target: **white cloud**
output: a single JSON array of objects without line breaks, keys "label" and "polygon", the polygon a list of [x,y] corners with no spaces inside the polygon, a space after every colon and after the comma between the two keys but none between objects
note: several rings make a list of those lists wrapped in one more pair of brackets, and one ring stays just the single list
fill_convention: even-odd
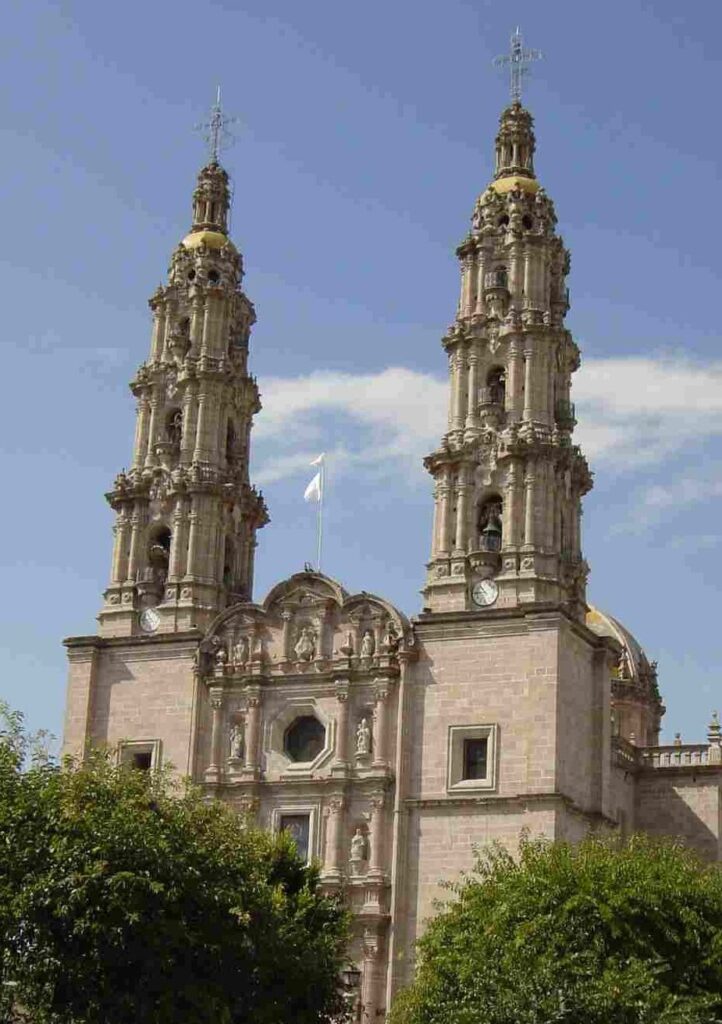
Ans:
[{"label": "white cloud", "polygon": [[591,462],[624,471],[646,464],[658,463],[691,443],[700,443],[709,438],[722,435],[722,362],[701,364],[677,357],[651,357],[631,356],[626,358],[588,359],[574,378],[573,391],[579,423],[576,436]]},{"label": "white cloud", "polygon": [[[400,367],[391,367],[374,374],[320,372],[297,378],[271,378],[263,382],[263,412],[259,415],[253,437],[259,444],[259,481],[267,483],[300,473],[318,450],[327,448],[338,473],[350,468],[375,475],[392,473],[422,480],[421,458],[436,447],[446,427],[448,379]],[[579,425],[575,435],[593,466],[624,473],[642,466],[654,469],[683,448],[722,435],[722,363],[697,364],[680,357],[631,357],[587,360],[574,378],[573,391]],[[644,497],[642,505],[649,511],[653,502],[663,505],[662,488]]]}]

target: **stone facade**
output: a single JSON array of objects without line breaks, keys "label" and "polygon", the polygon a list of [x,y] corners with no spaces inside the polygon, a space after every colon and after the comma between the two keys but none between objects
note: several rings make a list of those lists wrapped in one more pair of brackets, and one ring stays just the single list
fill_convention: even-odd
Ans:
[{"label": "stone facade", "polygon": [[474,206],[471,231],[459,248],[462,283],[457,317],[444,338],[450,369],[449,429],[425,462],[434,480],[435,516],[423,611],[412,621],[373,593],[348,594],[338,582],[310,570],[290,576],[256,604],[251,599],[256,532],[268,518],[248,475],[250,427],[260,396],[246,365],[253,307],[241,289],[242,259],[227,235],[228,178],[215,161],[201,171],[194,196],[192,229],[173,254],[168,283],[151,298],[154,324],[150,355],[131,385],[139,403],[133,462],[106,497],[117,514],[111,576],[99,617],[99,635],[67,639],[70,666],[64,747],[78,756],[96,743],[117,746],[119,757],[146,771],[168,763],[266,828],[291,830],[303,855],[321,861],[323,886],[344,892],[355,915],[351,955],[360,969],[358,1003],[368,1021],[380,1017],[412,970],[414,944],[441,893],[439,883],[471,867],[474,846],[497,839],[513,849],[523,830],[574,842],[593,830],[679,835],[708,859],[720,859],[722,735],[715,716],[705,744],[658,746],[662,706],[655,667],[621,623],[587,605],[580,531],[581,498],[591,485],[589,469],[572,436],[575,421],[569,386],[580,354],[565,324],[568,254],[556,233],[554,207],[534,176],[532,117],[517,102],[503,112],[496,147],[496,175]]}]

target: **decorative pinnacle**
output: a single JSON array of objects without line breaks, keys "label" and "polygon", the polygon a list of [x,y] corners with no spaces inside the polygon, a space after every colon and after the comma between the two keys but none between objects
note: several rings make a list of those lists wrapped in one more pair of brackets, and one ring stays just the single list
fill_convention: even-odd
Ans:
[{"label": "decorative pinnacle", "polygon": [[219,154],[233,142],[234,136],[228,127],[237,122],[238,118],[226,116],[223,112],[221,104],[221,87],[218,85],[216,100],[212,107],[209,119],[195,126],[195,131],[201,131],[206,142],[211,162],[217,164],[219,160]]},{"label": "decorative pinnacle", "polygon": [[521,102],[523,77],[528,74],[528,67],[532,62],[543,58],[541,51],[533,49],[524,49],[522,36],[518,25],[510,40],[510,54],[498,56],[492,62],[495,67],[509,66],[510,74],[510,90],[512,102]]}]

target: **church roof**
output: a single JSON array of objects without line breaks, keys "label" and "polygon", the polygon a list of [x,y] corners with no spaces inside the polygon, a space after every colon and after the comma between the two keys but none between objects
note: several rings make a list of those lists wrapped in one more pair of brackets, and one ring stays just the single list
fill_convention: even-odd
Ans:
[{"label": "church roof", "polygon": [[590,605],[586,617],[586,625],[598,635],[611,637],[616,640],[627,652],[632,670],[634,680],[639,681],[640,677],[649,675],[650,667],[646,654],[638,641],[630,631],[614,617]]}]

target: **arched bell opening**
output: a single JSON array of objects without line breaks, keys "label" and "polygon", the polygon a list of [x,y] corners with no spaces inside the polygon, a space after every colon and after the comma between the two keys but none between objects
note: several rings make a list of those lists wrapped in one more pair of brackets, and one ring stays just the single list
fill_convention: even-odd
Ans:
[{"label": "arched bell opening", "polygon": [[183,420],[182,411],[178,408],[173,408],[166,413],[165,424],[165,439],[171,447],[174,452],[180,451],[183,429]]},{"label": "arched bell opening", "polygon": [[148,551],[148,565],[151,572],[152,581],[161,591],[165,586],[168,575],[172,535],[170,530],[166,525],[155,527],[149,538]]},{"label": "arched bell opening", "polygon": [[503,504],[502,499],[498,494],[489,497],[480,505],[477,524],[478,532],[478,550],[495,554],[501,552],[503,541]]},{"label": "arched bell opening", "polygon": [[503,408],[505,404],[506,384],[506,369],[502,366],[495,366],[490,369],[486,378],[486,389],[487,401],[491,404],[499,406]]}]

